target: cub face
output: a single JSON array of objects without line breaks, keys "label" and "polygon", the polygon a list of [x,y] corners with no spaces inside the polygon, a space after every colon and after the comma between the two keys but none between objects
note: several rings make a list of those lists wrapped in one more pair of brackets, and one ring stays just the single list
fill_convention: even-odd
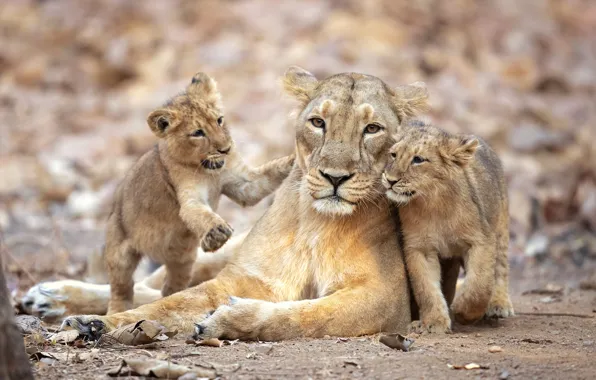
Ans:
[{"label": "cub face", "polygon": [[479,144],[478,140],[472,136],[458,135],[449,135],[438,129],[427,127],[410,127],[396,134],[394,138],[397,142],[389,149],[389,161],[382,177],[382,183],[386,190],[386,195],[396,203],[405,204],[417,197],[432,197],[434,191],[445,181],[453,180],[463,169],[474,156]]},{"label": "cub face", "polygon": [[185,92],[173,98],[161,108],[154,111],[147,117],[147,123],[155,135],[166,142],[169,154],[178,161],[190,164],[199,164],[208,170],[220,170],[225,164],[226,156],[234,146],[224,119],[221,97],[215,81],[204,73],[197,73],[187,87]]},{"label": "cub face", "polygon": [[336,215],[352,214],[359,204],[370,201],[379,193],[379,179],[387,160],[386,152],[393,142],[392,137],[405,117],[414,115],[426,107],[427,92],[423,84],[404,86],[392,89],[376,77],[352,73],[341,74],[319,81],[311,73],[296,67],[290,67],[284,78],[285,91],[301,102],[296,121],[297,162],[305,173],[301,187],[305,189],[312,198],[312,207],[321,214]]}]

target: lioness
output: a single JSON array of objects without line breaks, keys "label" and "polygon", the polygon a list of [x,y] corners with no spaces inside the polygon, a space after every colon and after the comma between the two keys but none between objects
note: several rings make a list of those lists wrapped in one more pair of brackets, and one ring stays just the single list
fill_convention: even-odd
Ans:
[{"label": "lioness", "polygon": [[462,259],[466,273],[465,280],[452,305],[455,318],[460,323],[470,323],[484,316],[508,317],[514,313],[508,292],[508,196],[501,163],[495,152],[482,139],[467,135],[453,135],[433,126],[419,126],[402,129],[395,137],[396,143],[390,150],[391,159],[381,181],[387,189],[386,195],[398,204],[402,231],[403,249],[414,295],[419,307],[422,330],[430,332],[451,332],[451,323],[448,306],[454,293],[444,296],[440,286],[450,282],[454,287],[458,270],[441,279],[441,259]]},{"label": "lioness", "polygon": [[388,331],[404,331],[410,321],[410,303],[405,267],[395,230],[395,222],[380,181],[394,134],[405,120],[426,108],[427,91],[422,84],[391,88],[376,77],[352,73],[338,74],[320,81],[307,71],[292,66],[284,76],[284,88],[300,102],[296,118],[296,163],[291,173],[281,186],[272,205],[249,233],[229,262],[213,280],[126,312],[103,316],[89,315],[69,317],[62,323],[84,333],[103,332],[143,319],[156,320],[168,327],[187,333],[194,331],[201,336],[248,339],[281,340],[295,337],[352,336]]},{"label": "lioness", "polygon": [[272,161],[255,169],[246,167],[235,148],[223,115],[221,97],[214,80],[204,73],[197,73],[184,91],[148,116],[147,123],[159,140],[154,149],[144,154],[128,172],[117,190],[106,228],[105,257],[111,292],[108,314],[125,311],[133,306],[133,274],[143,254],[166,266],[166,275],[161,294],[167,296],[187,288],[191,280],[193,263],[196,259],[196,247],[200,244],[204,251],[218,250],[232,236],[232,229],[215,211],[222,193],[241,205],[254,205],[277,188],[289,173],[294,163],[294,155]]}]

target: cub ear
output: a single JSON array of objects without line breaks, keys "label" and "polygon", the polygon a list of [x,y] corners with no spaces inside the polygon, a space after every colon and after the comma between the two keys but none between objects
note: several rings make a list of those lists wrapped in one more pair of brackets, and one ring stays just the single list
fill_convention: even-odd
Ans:
[{"label": "cub ear", "polygon": [[283,85],[285,92],[295,98],[303,105],[308,104],[311,100],[313,92],[317,85],[318,81],[314,75],[307,71],[297,66],[290,66],[287,70],[283,78]]},{"label": "cub ear", "polygon": [[217,84],[215,80],[203,72],[197,72],[193,77],[190,84],[187,89],[187,92],[194,94],[201,98],[205,99],[208,101],[220,102],[220,94],[218,90]]},{"label": "cub ear", "polygon": [[446,152],[447,159],[451,161],[457,165],[462,167],[468,164],[470,160],[474,157],[476,151],[479,147],[479,142],[477,138],[473,136],[457,136],[450,139],[449,144],[448,152]]},{"label": "cub ear", "polygon": [[399,86],[394,89],[395,103],[399,113],[401,120],[415,116],[422,112],[427,111],[430,107],[428,103],[428,91],[424,82],[415,82],[409,85]]},{"label": "cub ear", "polygon": [[157,137],[162,138],[180,123],[180,121],[177,112],[172,110],[166,109],[159,109],[154,111],[148,116],[147,121],[149,126],[153,132]]}]

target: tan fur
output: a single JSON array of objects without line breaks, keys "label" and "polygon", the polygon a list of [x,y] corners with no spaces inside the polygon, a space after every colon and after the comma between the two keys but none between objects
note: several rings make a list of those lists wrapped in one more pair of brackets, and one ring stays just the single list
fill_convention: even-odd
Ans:
[{"label": "tan fur", "polygon": [[474,136],[452,135],[432,126],[413,126],[403,130],[395,136],[396,143],[390,150],[391,160],[382,178],[388,197],[398,203],[406,262],[415,297],[420,309],[421,325],[423,330],[431,332],[449,332],[451,327],[448,306],[453,298],[459,267],[459,261],[463,261],[466,274],[465,280],[452,305],[455,318],[458,322],[469,323],[478,320],[482,315],[504,317],[514,315],[508,292],[508,203],[506,186],[500,160],[494,151],[482,140]]},{"label": "tan fur", "polygon": [[[291,68],[284,79],[286,91],[295,96],[300,103],[295,122],[297,164],[278,192],[274,203],[253,228],[231,261],[213,280],[127,312],[105,316],[80,316],[67,318],[62,327],[69,326],[90,334],[90,325],[105,331],[142,319],[151,319],[186,333],[193,330],[202,337],[278,340],[302,336],[319,337],[326,335],[354,336],[382,331],[405,331],[410,321],[410,306],[405,267],[395,231],[395,221],[379,180],[387,161],[387,151],[393,142],[391,137],[403,122],[403,107],[414,109],[422,104],[417,95],[417,105],[412,106],[376,77],[351,73],[339,74],[320,81],[303,69]],[[363,120],[358,111],[363,104],[370,105],[369,120]],[[425,91],[417,86],[409,95]]]},{"label": "tan fur", "polygon": [[237,153],[224,120],[220,97],[214,80],[202,72],[193,77],[185,92],[175,97],[162,108],[152,112],[146,121],[159,140],[155,148],[143,155],[127,174],[117,190],[112,211],[109,217],[106,232],[105,256],[111,288],[111,298],[108,310],[109,314],[127,310],[133,306],[133,273],[143,254],[166,266],[166,274],[161,293],[166,296],[187,288],[191,280],[193,263],[196,258],[196,247],[200,244],[205,251],[214,251],[221,247],[232,234],[232,228],[215,212],[221,193],[242,205],[254,205],[277,188],[293,166],[293,156],[278,159],[255,169],[246,167]]}]

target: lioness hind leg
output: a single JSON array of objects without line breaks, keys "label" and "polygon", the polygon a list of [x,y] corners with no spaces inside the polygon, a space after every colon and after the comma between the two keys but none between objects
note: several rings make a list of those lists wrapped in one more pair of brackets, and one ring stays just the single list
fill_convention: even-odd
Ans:
[{"label": "lioness hind leg", "polygon": [[495,287],[487,310],[485,316],[491,318],[506,318],[514,315],[514,311],[512,303],[509,296],[509,280],[508,282],[509,272],[508,253],[509,233],[506,227],[505,231],[501,231],[497,237],[497,253],[495,269],[494,273],[495,277]]},{"label": "lioness hind leg", "polygon": [[456,321],[463,324],[468,324],[476,321],[483,317],[488,307],[494,288],[495,279],[494,276],[494,270],[496,257],[494,239],[490,239],[493,240],[488,244],[479,244],[472,246],[464,257],[465,274],[465,279],[461,287],[461,291],[457,294],[452,306],[453,313]]},{"label": "lioness hind leg", "polygon": [[106,245],[106,261],[110,286],[110,300],[108,304],[108,314],[118,313],[129,309],[133,307],[134,288],[133,274],[142,256],[134,249],[130,245],[126,240],[119,243],[111,242]]}]

